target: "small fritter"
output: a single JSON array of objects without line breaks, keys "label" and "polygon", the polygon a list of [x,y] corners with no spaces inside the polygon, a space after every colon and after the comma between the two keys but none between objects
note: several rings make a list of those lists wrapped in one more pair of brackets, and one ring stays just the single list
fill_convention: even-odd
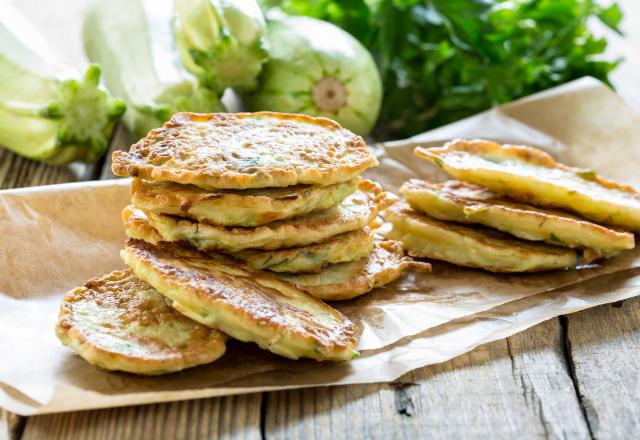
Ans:
[{"label": "small fritter", "polygon": [[364,294],[375,288],[385,285],[397,279],[408,267],[425,272],[431,271],[431,265],[427,263],[417,262],[404,255],[402,244],[394,240],[378,241],[368,256],[357,261],[330,265],[317,274],[280,274],[281,278],[292,283],[301,289],[320,299],[329,301],[348,300]]},{"label": "small fritter", "polygon": [[439,148],[416,148],[415,154],[432,162],[457,179],[481,185],[499,194],[508,196],[512,199],[537,206],[565,209],[579,214],[588,219],[601,223],[633,231],[640,232],[640,194],[633,188],[600,178],[594,172],[569,167],[555,162],[552,157],[540,150],[524,146],[501,145],[494,142],[482,140],[455,140]]},{"label": "small fritter", "polygon": [[393,225],[392,231],[386,237],[403,242],[410,255],[416,257],[424,257],[444,261],[463,266],[479,268],[494,272],[533,272],[574,267],[578,261],[577,253],[570,249],[520,240],[499,232],[479,227],[472,227],[436,220],[411,210],[408,205],[401,203],[385,211],[384,218]]},{"label": "small fritter", "polygon": [[256,343],[262,348],[292,359],[304,357],[320,360],[348,360],[356,356],[357,328],[348,318],[305,292],[267,272],[255,270],[231,258],[215,253],[203,253],[185,245],[165,242],[155,245],[137,240],[130,240],[120,254],[136,275],[146,281],[174,302],[174,307],[194,320],[211,327],[219,329],[230,336],[243,341]]},{"label": "small fritter", "polygon": [[210,328],[185,317],[166,303],[165,297],[143,281],[139,279],[129,270],[121,270],[92,280],[66,294],[61,305],[56,331],[58,338],[66,345],[90,363],[108,370],[119,370],[138,374],[153,375],[173,372],[214,361],[224,354],[226,336],[217,330]]},{"label": "small fritter", "polygon": [[253,227],[262,225],[278,220],[306,214],[310,212],[327,209],[339,204],[357,189],[358,179],[326,186],[299,185],[290,187],[240,190],[224,190],[208,191],[192,185],[184,185],[168,182],[156,182],[137,178],[132,182],[132,202],[136,207],[156,213],[188,217],[201,221],[219,225]]},{"label": "small fritter", "polygon": [[442,183],[429,183],[415,178],[404,184],[400,190],[406,200],[413,209],[436,219],[466,223],[476,223],[491,227],[526,240],[543,241],[552,244],[574,248],[587,249],[590,256],[612,256],[623,250],[634,248],[634,234],[613,230],[559,211],[547,210],[524,204],[512,202],[481,186],[458,181],[449,181]]},{"label": "small fritter", "polygon": [[257,249],[272,250],[305,246],[324,241],[336,235],[364,228],[374,220],[379,212],[397,201],[397,197],[382,190],[379,185],[363,179],[359,184],[359,190],[347,198],[338,206],[322,211],[311,213],[291,219],[273,222],[267,225],[251,228],[219,226],[178,217],[145,212],[151,225],[166,242],[184,241],[201,250],[222,250],[228,252],[235,252],[246,249]]},{"label": "small fritter", "polygon": [[361,137],[343,128],[337,123],[326,118],[270,112],[252,113],[218,113],[212,114],[178,113],[161,128],[150,131],[148,135],[130,148],[130,152],[118,151],[113,153],[113,172],[117,175],[194,185],[208,190],[282,187],[302,184],[329,185],[354,179],[368,168],[376,166],[378,162]]},{"label": "small fritter", "polygon": [[[266,269],[276,272],[287,272],[296,273],[319,272],[325,265],[357,260],[368,255],[373,247],[374,239],[368,227],[335,236],[326,241],[302,247],[290,248],[269,251],[249,249],[230,254],[234,257],[244,261],[255,269]],[[148,224],[148,220],[144,212],[128,205],[123,211],[122,216],[125,226],[126,233],[129,238],[140,239],[152,244],[157,244],[163,240],[156,230]]]},{"label": "small fritter", "polygon": [[373,233],[367,228],[362,229],[337,235],[323,242],[312,244],[307,246],[268,251],[251,249],[234,253],[233,256],[246,262],[255,269],[267,269],[275,272],[308,273],[318,272],[329,264],[343,263],[358,260],[367,256],[372,250],[374,243]]}]

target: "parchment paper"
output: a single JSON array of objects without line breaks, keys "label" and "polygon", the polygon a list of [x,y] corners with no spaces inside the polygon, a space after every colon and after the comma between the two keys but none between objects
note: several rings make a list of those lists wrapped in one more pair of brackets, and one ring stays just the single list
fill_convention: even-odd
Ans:
[{"label": "parchment paper", "polygon": [[[365,328],[359,348],[363,357],[351,363],[333,364],[285,360],[261,351],[250,344],[231,343],[226,356],[214,364],[159,378],[141,378],[125,374],[104,372],[85,363],[59,344],[52,331],[63,292],[93,277],[124,266],[117,255],[124,238],[119,212],[129,199],[128,180],[61,185],[0,192],[0,264],[0,406],[22,414],[62,411],[257,391],[264,389],[343,383],[359,383],[391,380],[415,368],[449,359],[482,343],[512,334],[552,316],[636,295],[640,281],[634,277],[640,253],[631,251],[598,267],[577,271],[565,271],[539,275],[494,275],[435,262],[433,274],[408,274],[396,282],[354,301],[335,305]],[[436,145],[455,137],[485,137],[507,142],[518,142],[539,146],[568,164],[593,168],[605,176],[636,184],[640,153],[634,143],[640,134],[640,120],[618,97],[595,80],[585,79],[477,116],[406,141],[376,146],[382,165],[368,175],[394,191],[409,177],[442,178],[427,162],[416,159],[412,153],[413,145]],[[575,284],[596,277],[589,283]]]}]

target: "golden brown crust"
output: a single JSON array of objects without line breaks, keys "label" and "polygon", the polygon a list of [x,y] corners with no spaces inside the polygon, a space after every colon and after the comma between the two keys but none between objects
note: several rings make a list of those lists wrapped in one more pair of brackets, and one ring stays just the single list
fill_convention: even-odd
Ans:
[{"label": "golden brown crust", "polygon": [[152,244],[156,244],[164,240],[161,235],[149,224],[148,219],[142,210],[136,209],[132,205],[128,205],[122,211],[121,215],[125,228],[126,235],[130,238],[142,240]]},{"label": "golden brown crust", "polygon": [[156,246],[137,240],[129,240],[122,254],[123,258],[136,274],[178,304],[179,310],[188,311],[190,317],[203,323],[220,329],[231,336],[240,340],[256,342],[263,348],[290,358],[307,357],[316,359],[344,360],[353,358],[357,341],[357,327],[339,312],[304,292],[268,273],[255,270],[246,265],[220,254],[212,253],[205,254],[187,246],[173,243],[161,243]]},{"label": "golden brown crust", "polygon": [[[571,253],[569,249],[516,239],[497,231],[490,230],[486,228],[474,228],[449,222],[445,222],[434,219],[413,210],[405,203],[398,203],[397,205],[389,209],[385,213],[385,218],[393,223],[397,219],[405,218],[413,220],[419,223],[429,224],[446,230],[454,231],[460,235],[466,235],[471,237],[479,243],[489,245],[496,248],[510,249],[519,246],[524,249],[546,253],[561,255]],[[451,246],[455,246],[454,242]]]},{"label": "golden brown crust", "polygon": [[436,259],[463,266],[479,268],[494,272],[534,272],[574,267],[577,263],[577,254],[571,249],[518,239],[497,231],[481,227],[471,227],[451,222],[440,221],[414,211],[406,203],[399,203],[384,212],[385,219],[393,225],[393,230],[386,235],[390,238],[402,241],[410,256]]},{"label": "golden brown crust", "polygon": [[601,178],[593,171],[570,167],[559,163],[546,153],[533,147],[508,145],[502,145],[486,140],[464,140],[458,139],[437,148],[416,147],[415,154],[432,162],[457,179],[481,185],[497,193],[528,204],[569,210],[593,221],[635,231],[640,231],[640,194],[632,187]]},{"label": "golden brown crust", "polygon": [[129,152],[119,151],[114,152],[112,169],[116,175],[138,177],[154,180],[191,184],[207,189],[233,189],[279,187],[301,184],[327,185],[351,180],[368,168],[378,164],[362,138],[343,128],[335,122],[325,118],[270,112],[252,113],[216,113],[212,114],[178,113],[161,128],[153,130],[145,137],[131,147]]},{"label": "golden brown crust", "polygon": [[489,201],[499,198],[497,194],[481,186],[456,180],[451,180],[439,183],[429,182],[419,179],[411,179],[402,185],[400,190],[403,195],[407,192],[426,190],[436,192],[443,197],[456,202],[474,202]]},{"label": "golden brown crust", "polygon": [[175,215],[192,218],[199,221],[218,225],[252,227],[264,225],[274,221],[302,215],[312,212],[327,209],[339,204],[357,189],[358,179],[326,186],[308,185],[299,185],[287,187],[243,190],[224,190],[210,191],[191,185],[186,185],[170,182],[158,182],[135,178],[132,183],[132,203],[138,208],[161,214]]},{"label": "golden brown crust", "polygon": [[640,198],[640,196],[633,187],[604,179],[598,176],[592,171],[568,166],[555,161],[548,153],[533,147],[520,145],[512,145],[508,144],[502,145],[495,142],[479,139],[468,140],[462,139],[457,139],[445,144],[445,146],[437,148],[430,148],[418,147],[414,150],[416,155],[431,160],[452,151],[457,151],[474,154],[489,154],[493,153],[502,154],[506,154],[516,159],[535,165],[547,168],[551,168],[569,172],[580,178],[597,183],[605,187],[629,193],[632,198]]},{"label": "golden brown crust", "polygon": [[82,286],[68,292],[62,301],[56,332],[61,341],[89,362],[102,368],[125,371],[140,374],[160,374],[172,372],[214,361],[224,353],[226,337],[220,332],[197,323],[183,316],[168,306],[163,296],[146,283],[134,276],[130,270],[122,270],[88,281]]},{"label": "golden brown crust", "polygon": [[634,234],[605,227],[559,210],[545,209],[517,202],[504,198],[484,187],[470,183],[453,180],[440,183],[433,183],[411,178],[400,190],[413,209],[440,220],[482,224],[527,240],[545,241],[551,244],[580,248],[591,248],[590,255],[610,256],[617,251],[634,248]]},{"label": "golden brown crust", "polygon": [[410,268],[424,272],[431,272],[431,264],[415,261],[409,257],[404,256],[402,243],[393,240],[377,241],[370,255],[358,261],[331,265],[316,274],[310,274],[280,275],[286,280],[319,299],[330,301],[348,300],[364,294],[374,289],[385,285],[397,279],[405,270]]},{"label": "golden brown crust", "polygon": [[268,270],[275,272],[304,273],[318,273],[327,265],[354,261],[366,257],[374,247],[374,235],[368,227],[360,230],[352,231],[334,236],[325,241],[306,246],[269,251],[250,249],[233,254],[237,258],[246,262],[255,269]]},{"label": "golden brown crust", "polygon": [[227,252],[235,252],[252,248],[268,250],[305,246],[323,241],[339,234],[363,228],[371,223],[381,211],[397,201],[396,195],[383,191],[379,184],[363,179],[359,184],[359,191],[345,199],[341,205],[324,211],[313,213],[287,220],[280,220],[266,225],[253,228],[239,227],[226,227],[197,222],[190,219],[161,215],[149,212],[144,212],[150,224],[166,242],[184,241],[202,250],[223,250]]},{"label": "golden brown crust", "polygon": [[[269,270],[276,272],[287,272],[296,273],[319,272],[325,265],[355,260],[367,256],[373,246],[374,239],[369,227],[364,229],[348,232],[332,237],[325,241],[306,246],[269,251],[253,249],[249,249],[231,254],[235,258],[244,261],[254,269]],[[130,206],[126,206],[122,213],[126,234],[129,238],[142,240],[152,244],[157,244],[164,240],[156,230],[150,225],[144,212]]]},{"label": "golden brown crust", "polygon": [[[414,210],[430,215],[420,206],[411,202],[408,197],[411,192],[418,193],[422,191],[426,191],[437,196],[442,199],[456,203],[468,212],[473,212],[487,207],[496,209],[515,218],[520,217],[527,217],[536,218],[541,221],[546,221],[550,219],[565,220],[581,230],[608,236],[610,240],[626,240],[622,249],[633,249],[633,234],[626,232],[608,228],[562,211],[542,208],[521,203],[502,197],[490,190],[481,186],[457,180],[450,180],[440,183],[427,182],[417,179],[411,179],[403,185],[400,190]],[[473,220],[473,216],[467,215],[467,222],[476,223],[482,223]],[[456,219],[444,217],[440,220],[457,221]],[[430,217],[439,217],[434,214]]]}]

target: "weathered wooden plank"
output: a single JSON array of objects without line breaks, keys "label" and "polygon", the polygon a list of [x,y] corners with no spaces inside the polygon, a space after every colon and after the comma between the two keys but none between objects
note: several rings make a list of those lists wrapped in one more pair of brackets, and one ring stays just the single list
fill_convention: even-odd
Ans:
[{"label": "weathered wooden plank", "polygon": [[[599,439],[636,437],[640,427],[640,375],[640,361],[637,355],[640,348],[640,298],[635,298],[620,304],[606,305],[561,318],[566,330],[566,340],[569,362],[576,386],[580,403],[593,436]],[[640,112],[640,86],[636,80],[640,75],[640,27],[636,26],[640,18],[640,3],[633,0],[621,0],[621,4],[626,16],[623,26],[625,37],[610,37],[611,52],[624,56],[625,60],[612,77],[613,83],[626,101]]]},{"label": "weathered wooden plank", "polygon": [[19,438],[26,419],[14,414],[1,409],[0,410],[0,439],[4,439],[13,440]]},{"label": "weathered wooden plank", "polygon": [[579,405],[564,354],[564,338],[559,321],[555,319],[507,339],[492,343],[445,363],[421,369],[407,375],[394,384],[309,389],[272,393],[267,396],[265,419],[265,438],[284,439],[308,439],[331,438],[343,439],[386,438],[510,438],[517,437],[588,438],[589,432]]},{"label": "weathered wooden plank", "polygon": [[636,437],[640,431],[640,356],[640,298],[634,298],[623,303],[603,306],[587,310],[565,318],[567,341],[570,352],[570,361],[579,394],[580,401],[594,437],[600,439]]},{"label": "weathered wooden plank", "polygon": [[187,439],[260,439],[260,416],[261,394],[247,395],[140,406],[56,414],[30,417],[24,431],[23,440],[53,439],[138,439],[160,440]]},{"label": "weathered wooden plank", "polygon": [[0,189],[5,189],[26,187],[47,184],[68,182],[78,180],[86,172],[86,167],[66,167],[47,165],[34,161],[23,158],[4,149],[0,148]]}]

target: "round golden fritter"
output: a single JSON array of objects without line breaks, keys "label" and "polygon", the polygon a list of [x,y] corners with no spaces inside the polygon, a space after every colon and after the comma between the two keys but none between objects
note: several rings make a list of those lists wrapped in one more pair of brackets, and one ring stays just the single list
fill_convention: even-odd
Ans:
[{"label": "round golden fritter", "polygon": [[317,298],[328,301],[348,300],[366,293],[377,287],[385,285],[397,279],[408,267],[425,272],[431,271],[431,265],[427,263],[415,262],[409,257],[405,257],[401,243],[393,240],[377,242],[368,256],[357,261],[330,265],[317,274],[281,274],[280,277]]},{"label": "round golden fritter", "polygon": [[147,136],[132,146],[129,152],[117,151],[113,153],[113,172],[117,175],[188,184],[211,190],[280,187],[302,184],[327,185],[352,180],[368,168],[376,166],[378,162],[361,137],[343,128],[337,123],[325,118],[269,112],[252,113],[219,113],[211,114],[177,113],[161,128],[150,131]]},{"label": "round golden fritter", "polygon": [[120,254],[137,276],[143,279],[174,302],[174,307],[198,322],[216,328],[241,341],[255,342],[262,348],[292,359],[306,357],[321,360],[348,360],[356,356],[357,327],[345,316],[303,291],[267,272],[255,270],[231,258],[215,253],[203,253],[185,245],[165,242],[155,245],[138,240],[130,240]]},{"label": "round golden fritter", "polygon": [[253,228],[233,227],[225,227],[199,222],[189,219],[146,212],[150,224],[166,242],[184,241],[201,250],[222,250],[228,252],[235,252],[246,249],[257,249],[272,250],[304,246],[324,241],[336,235],[366,227],[375,219],[379,212],[397,201],[397,197],[382,190],[379,185],[363,179],[359,184],[359,189],[336,207],[287,220],[280,220],[266,225]]},{"label": "round golden fritter", "polygon": [[640,232],[640,194],[632,187],[603,179],[592,171],[569,167],[557,162],[548,154],[538,149],[525,146],[502,145],[486,140],[462,140],[458,139],[437,148],[416,147],[415,154],[432,162],[446,172],[459,180],[477,184],[518,201],[538,206],[569,210],[593,221],[633,231]]},{"label": "round golden fritter", "polygon": [[385,211],[384,218],[393,225],[393,229],[387,234],[387,238],[402,241],[410,256],[431,258],[463,266],[480,268],[494,272],[534,272],[575,267],[578,261],[575,250],[534,242],[524,241],[491,229],[476,226],[472,227],[437,220],[411,210],[407,204],[400,203]]},{"label": "round golden fritter", "polygon": [[[328,264],[357,260],[368,255],[372,248],[374,239],[369,229],[367,228],[337,235],[326,241],[302,247],[290,248],[270,251],[249,249],[230,254],[234,257],[244,261],[255,269],[267,269],[276,272],[289,272],[293,273],[310,272],[316,272]],[[155,229],[149,225],[148,220],[143,211],[127,206],[122,213],[126,233],[129,238],[143,240],[154,245],[164,241]]]},{"label": "round golden fritter", "polygon": [[403,185],[400,191],[413,209],[440,220],[482,224],[526,240],[543,241],[551,244],[589,250],[591,256],[612,256],[626,249],[631,249],[635,246],[633,234],[608,228],[560,211],[539,208],[506,199],[481,186],[459,181],[449,181],[441,183],[431,183],[416,179],[412,179]]},{"label": "round golden fritter", "polygon": [[224,354],[226,336],[220,332],[187,318],[168,305],[165,298],[148,284],[138,278],[129,270],[122,270],[91,280],[67,293],[62,301],[56,331],[58,338],[66,345],[90,363],[109,370],[119,370],[139,374],[153,375],[173,372],[214,361]]},{"label": "round golden fritter", "polygon": [[160,214],[176,215],[223,226],[234,226],[253,227],[262,225],[278,220],[306,214],[310,212],[327,209],[339,204],[357,189],[358,179],[326,186],[308,185],[299,185],[290,187],[240,190],[222,190],[210,191],[191,185],[185,185],[169,182],[157,182],[136,178],[132,185],[132,202],[136,207]]},{"label": "round golden fritter", "polygon": [[266,269],[276,272],[302,273],[317,272],[327,265],[358,260],[367,256],[373,248],[374,242],[373,233],[367,228],[333,236],[329,240],[307,246],[268,251],[262,250],[244,250],[232,255],[246,262],[255,269]]}]

